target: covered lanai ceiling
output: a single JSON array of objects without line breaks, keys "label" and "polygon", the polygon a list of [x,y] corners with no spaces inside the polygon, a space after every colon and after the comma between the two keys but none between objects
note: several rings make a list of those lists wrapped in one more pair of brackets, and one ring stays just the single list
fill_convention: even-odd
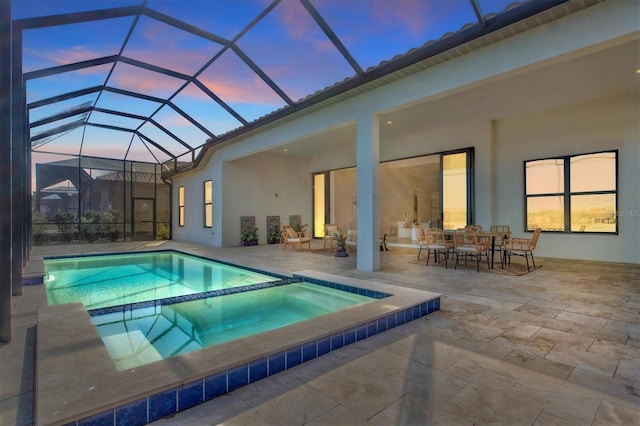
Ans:
[{"label": "covered lanai ceiling", "polygon": [[36,152],[78,155],[166,164],[166,170],[195,163],[205,146],[211,146],[324,101],[555,6],[567,0],[533,0],[517,3],[505,0],[71,0],[11,0],[15,34],[22,36],[22,62],[32,150]]}]

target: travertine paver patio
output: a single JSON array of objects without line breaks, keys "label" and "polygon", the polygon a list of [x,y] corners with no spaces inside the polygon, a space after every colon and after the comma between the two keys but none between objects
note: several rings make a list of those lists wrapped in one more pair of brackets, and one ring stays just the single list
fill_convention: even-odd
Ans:
[{"label": "travertine paver patio", "polygon": [[[310,269],[442,293],[441,311],[318,358],[156,423],[161,424],[308,424],[312,425],[479,424],[538,425],[615,425],[640,424],[640,266],[541,259],[542,268],[526,275],[514,276],[469,267],[456,270],[415,262],[416,250],[395,248],[382,255],[382,271],[371,273],[355,271],[355,257],[336,258],[314,246],[313,252],[282,251],[280,246],[266,246],[218,249],[175,242],[145,244],[141,243],[103,244],[34,248],[33,257],[71,252],[172,248],[282,273]],[[32,344],[37,306],[30,301],[27,287],[24,296],[15,297],[14,342],[0,347],[2,386],[0,417],[2,424],[29,424],[32,384],[27,375]]]}]

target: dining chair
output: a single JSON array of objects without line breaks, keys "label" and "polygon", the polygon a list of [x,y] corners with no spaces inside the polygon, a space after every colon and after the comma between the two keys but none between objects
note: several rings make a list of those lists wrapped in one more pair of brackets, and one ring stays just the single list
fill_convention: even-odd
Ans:
[{"label": "dining chair", "polygon": [[457,269],[460,255],[464,255],[465,259],[465,267],[467,262],[467,257],[473,257],[476,261],[477,272],[479,272],[479,265],[483,255],[486,258],[487,268],[490,268],[489,259],[489,253],[491,246],[491,238],[490,236],[466,230],[457,230],[454,232],[455,254],[455,262],[454,269]]},{"label": "dining chair", "polygon": [[416,239],[419,245],[419,249],[417,257],[418,262],[420,259],[421,252],[423,248],[426,248],[427,242],[427,234],[428,230],[423,227],[422,225],[418,225],[415,229],[416,237]]},{"label": "dining chair", "polygon": [[494,235],[494,250],[500,252],[500,257],[502,266],[504,267],[504,255],[502,247],[505,241],[509,239],[511,235],[510,226],[506,225],[491,225],[490,228],[490,233]]},{"label": "dining chair", "polygon": [[535,228],[532,238],[511,238],[503,243],[503,247],[505,258],[505,263],[511,264],[511,255],[525,257],[527,269],[528,273],[531,271],[529,261],[529,257],[531,257],[531,261],[534,269],[536,268],[533,253],[537,245],[537,243],[541,233],[541,227]]},{"label": "dining chair", "polygon": [[448,258],[454,248],[454,242],[446,239],[445,233],[442,229],[434,228],[430,228],[426,230],[426,240],[427,258],[426,265],[429,266],[429,258],[433,250],[434,260],[438,264],[438,254],[443,256],[446,270],[448,267]]}]

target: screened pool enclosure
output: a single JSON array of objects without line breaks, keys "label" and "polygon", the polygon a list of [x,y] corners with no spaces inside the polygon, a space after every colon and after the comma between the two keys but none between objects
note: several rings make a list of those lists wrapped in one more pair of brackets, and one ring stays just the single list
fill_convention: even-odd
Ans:
[{"label": "screened pool enclosure", "polygon": [[35,164],[35,190],[33,199],[35,212],[32,221],[32,235],[34,244],[108,241],[166,239],[170,238],[170,185],[161,180],[161,165],[120,160],[101,159],[90,157],[72,157],[58,156],[61,160]]},{"label": "screened pool enclosure", "polygon": [[[581,6],[569,0],[528,1],[496,0],[425,0],[410,2],[398,0],[210,0],[7,0],[0,2],[0,129],[0,275],[9,278],[2,295],[21,294],[23,272],[32,244],[169,238],[172,227],[171,202],[171,180],[176,174],[196,168],[213,150],[234,143],[249,133],[318,110],[468,52],[507,37],[498,31],[513,27],[508,37],[528,29],[518,23],[560,5],[566,5],[566,13]],[[5,318],[10,311],[10,297],[3,300],[0,312]],[[0,340],[7,341],[9,326],[2,326]]]},{"label": "screened pool enclosure", "polygon": [[30,189],[23,195],[33,203],[20,217],[33,224],[32,236],[24,225],[25,237],[37,244],[86,241],[170,238],[170,179],[173,174],[196,167],[210,148],[223,144],[237,136],[333,98],[351,96],[348,92],[509,24],[558,4],[563,1],[513,3],[509,0],[426,0],[418,2],[352,0],[348,1],[278,0],[266,2],[256,0],[203,2],[199,1],[121,0],[99,1],[13,1],[10,5],[12,22],[11,45],[14,144],[19,145],[17,129],[26,128],[29,151],[20,154],[24,168],[32,168],[31,178],[16,173],[13,180]]}]

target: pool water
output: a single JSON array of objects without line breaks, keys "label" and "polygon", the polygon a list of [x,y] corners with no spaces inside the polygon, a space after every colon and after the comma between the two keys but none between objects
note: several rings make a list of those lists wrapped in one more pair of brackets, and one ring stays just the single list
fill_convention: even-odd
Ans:
[{"label": "pool water", "polygon": [[228,295],[166,305],[160,305],[138,308],[122,307],[121,311],[92,315],[91,318],[118,370],[123,370],[188,352],[281,327],[375,300],[369,297],[308,283],[294,283]]},{"label": "pool water", "polygon": [[247,270],[176,252],[165,251],[163,252],[135,253],[50,259],[44,259],[46,274],[45,281],[48,303],[53,305],[77,302],[83,303],[86,309],[93,309],[186,295],[281,280],[280,278]]}]

